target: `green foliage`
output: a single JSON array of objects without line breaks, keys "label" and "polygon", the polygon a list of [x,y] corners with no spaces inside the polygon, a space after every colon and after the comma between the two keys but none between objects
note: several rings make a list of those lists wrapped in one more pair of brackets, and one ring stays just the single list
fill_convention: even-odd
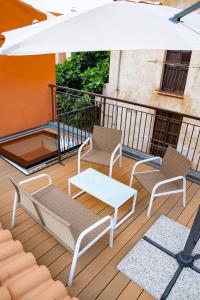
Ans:
[{"label": "green foliage", "polygon": [[96,67],[90,68],[89,68],[83,72],[80,76],[82,80],[82,84],[83,90],[90,92],[92,91],[96,93],[101,93],[102,91],[102,89],[105,83],[108,82],[109,62],[108,58],[103,60],[102,61],[97,63]]},{"label": "green foliage", "polygon": [[101,93],[104,85],[108,81],[109,69],[109,65],[110,53],[105,51],[99,51],[97,52],[84,52],[76,53],[72,54],[71,59],[65,61],[64,64],[58,64],[56,68],[57,78],[57,85],[65,86],[73,88],[90,92]]},{"label": "green foliage", "polygon": [[[83,90],[87,92],[102,93],[102,90],[105,83],[108,82],[109,70],[110,52],[100,51],[102,52],[88,52],[74,53],[70,59],[65,61],[64,64],[58,64],[56,67],[57,85]],[[73,93],[57,91],[57,106],[59,112],[72,112],[63,116],[62,122],[71,126],[80,127],[84,124],[88,124],[91,129],[94,122],[98,121],[98,108],[97,112],[86,109],[86,112],[76,111],[81,108],[90,106],[93,103],[94,97],[86,94]],[[90,120],[92,114],[94,119],[95,120]]]},{"label": "green foliage", "polygon": [[62,112],[71,112],[71,111],[80,109],[80,108],[89,106],[91,103],[92,97],[86,94],[84,94],[79,97],[75,97],[72,95],[68,93],[58,93],[57,96],[57,106],[59,111]]}]

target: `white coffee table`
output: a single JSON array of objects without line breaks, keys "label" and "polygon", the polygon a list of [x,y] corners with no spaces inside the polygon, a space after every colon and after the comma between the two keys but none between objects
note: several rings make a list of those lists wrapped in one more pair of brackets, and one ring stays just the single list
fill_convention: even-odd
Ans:
[{"label": "white coffee table", "polygon": [[[113,207],[115,211],[114,214],[114,226],[115,230],[118,227],[133,214],[135,210],[137,191],[134,189],[122,183],[99,172],[91,168],[89,168],[84,171],[73,177],[69,178],[68,183],[68,191],[71,196],[71,183],[82,191],[71,197],[75,198],[82,194],[86,192],[97,198],[103,202]],[[121,220],[117,222],[118,213],[118,209],[126,202],[130,199],[132,197],[133,202],[131,211],[126,214]]]}]

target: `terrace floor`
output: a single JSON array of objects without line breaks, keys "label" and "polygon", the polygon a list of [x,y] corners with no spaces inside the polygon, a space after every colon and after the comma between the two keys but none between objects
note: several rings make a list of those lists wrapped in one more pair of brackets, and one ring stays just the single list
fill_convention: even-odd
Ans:
[{"label": "terrace floor", "polygon": [[[113,249],[108,248],[107,240],[103,239],[97,243],[82,256],[78,262],[76,276],[71,288],[68,287],[69,294],[78,296],[82,300],[94,299],[111,300],[116,299],[120,300],[139,299],[139,300],[154,299],[148,293],[131,281],[117,270],[116,266],[121,259],[125,256],[160,215],[164,214],[182,224],[190,227],[194,219],[197,208],[200,203],[200,186],[194,183],[187,181],[187,207],[183,209],[180,195],[165,196],[155,200],[151,216],[148,220],[146,215],[149,196],[145,190],[136,183],[134,187],[139,190],[135,214],[116,231]],[[11,219],[12,203],[14,191],[7,178],[8,173],[18,180],[22,180],[25,176],[10,165],[4,161],[0,159],[0,220],[5,228],[10,228],[14,239],[21,240],[26,252],[31,251],[35,256],[39,265],[43,264],[48,267],[54,279],[58,279],[65,283],[68,271],[71,265],[72,254],[68,251],[60,244],[25,212],[19,207],[17,211],[17,226],[13,229],[11,229]],[[57,163],[37,173],[47,173],[51,175],[53,179],[53,183],[62,190],[67,191],[67,179],[77,173],[77,157],[74,156],[63,161],[63,165]],[[77,200],[97,214],[103,217],[108,214],[112,214],[111,208],[88,194],[80,196]],[[123,168],[114,167],[113,177],[123,183],[128,184],[132,167],[135,162],[131,159],[123,156]],[[132,206],[130,201],[120,209],[120,218]],[[106,167],[98,166],[94,167],[107,175],[108,170]],[[32,184],[28,186],[31,191],[38,187],[40,183]],[[146,165],[141,167],[141,170],[152,169]],[[83,163],[84,169],[92,164]]]}]

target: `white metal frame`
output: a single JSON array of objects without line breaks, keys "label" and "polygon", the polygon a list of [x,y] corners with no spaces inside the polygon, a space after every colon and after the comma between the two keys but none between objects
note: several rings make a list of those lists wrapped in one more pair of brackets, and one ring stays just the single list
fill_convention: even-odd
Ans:
[{"label": "white metal frame", "polygon": [[[113,225],[115,230],[116,229],[132,215],[134,214],[135,210],[137,196],[137,192],[133,195],[132,200],[132,206],[131,211],[130,211],[121,219],[117,223],[118,215],[118,211],[119,207],[113,207],[114,209],[114,214],[113,219],[114,225]],[[82,190],[74,195],[72,197],[71,191],[71,178],[69,178],[68,181],[68,195],[70,196],[74,199],[78,197],[88,191]],[[122,205],[129,200],[128,198]],[[111,206],[112,206],[112,203],[108,204]],[[103,201],[102,198],[101,201]]]},{"label": "white metal frame", "polygon": [[[105,216],[105,217],[99,220],[95,223],[90,226],[83,231],[81,233],[78,238],[75,246],[73,258],[71,267],[68,280],[68,285],[71,286],[72,284],[73,279],[77,263],[78,258],[83,254],[92,246],[105,234],[110,231],[109,238],[109,245],[112,249],[113,244],[114,234],[114,221],[112,217],[110,216]],[[108,221],[109,221],[109,225],[86,246],[81,250],[80,249],[81,243],[85,236],[99,226]],[[44,177],[48,177],[48,184],[47,184],[41,188],[30,194],[32,195],[52,184],[52,180],[50,175],[46,174],[42,174],[22,181],[18,183],[20,185],[25,184]],[[14,227],[16,223],[16,212],[17,204],[19,200],[18,197],[17,192],[15,192],[13,207],[12,218],[12,227]]]},{"label": "white metal frame", "polygon": [[[22,185],[26,183],[28,183],[41,178],[46,177],[48,178],[48,184],[44,186],[36,191],[30,194],[33,195],[37,192],[52,184],[52,181],[51,176],[45,173],[44,174],[38,175],[24,180],[19,182],[18,185]],[[13,204],[12,219],[12,229],[16,224],[16,214],[17,204],[19,200],[18,197],[17,192],[15,192]]]},{"label": "white metal frame", "polygon": [[[93,224],[82,232],[79,236],[76,243],[74,254],[70,271],[68,281],[68,285],[71,286],[73,280],[77,262],[78,258],[83,254],[93,245],[105,234],[109,231],[110,231],[109,240],[109,245],[112,249],[113,244],[114,232],[114,225],[113,218],[110,216],[106,216],[95,223]],[[110,221],[110,225],[105,229],[93,240],[86,246],[81,250],[80,249],[81,243],[84,237],[90,232],[107,221]]]},{"label": "white metal frame", "polygon": [[[155,198],[161,196],[174,194],[177,193],[182,193],[183,195],[182,201],[183,203],[183,207],[187,206],[186,205],[186,181],[185,177],[181,176],[176,176],[178,177],[175,177],[160,181],[154,186],[152,191],[148,208],[147,212],[147,216],[149,219],[151,212],[152,207],[154,199]],[[182,188],[176,190],[172,190],[167,192],[162,192],[158,193],[156,192],[159,187],[167,183],[178,181],[178,180],[182,180]],[[136,168],[141,164],[152,161],[158,159],[162,162],[162,158],[158,157],[154,157],[148,159],[142,160],[136,163],[133,167],[130,180],[130,186],[132,186],[133,182],[134,175],[137,174],[147,173],[153,171],[141,172],[136,173]],[[155,172],[159,170],[156,170],[152,172]]]},{"label": "white metal frame", "polygon": [[[81,165],[81,159],[85,157],[92,149],[92,145],[93,145],[92,141],[92,137],[88,137],[83,144],[79,147],[78,156],[78,173],[80,173],[81,169],[80,163]],[[112,172],[113,166],[118,159],[119,159],[119,165],[121,168],[122,164],[122,144],[118,144],[114,150],[111,155],[109,166],[109,177],[112,177]],[[87,145],[88,143],[90,146],[88,151],[81,156],[81,153],[83,149],[83,147]],[[117,152],[119,152],[119,153],[116,157]]]},{"label": "white metal frame", "polygon": [[123,223],[131,216],[134,214],[135,210],[137,196],[137,192],[132,198],[132,207],[130,211],[121,219],[117,222],[118,216],[118,209],[120,208],[115,208],[114,215],[114,229],[116,229]]}]

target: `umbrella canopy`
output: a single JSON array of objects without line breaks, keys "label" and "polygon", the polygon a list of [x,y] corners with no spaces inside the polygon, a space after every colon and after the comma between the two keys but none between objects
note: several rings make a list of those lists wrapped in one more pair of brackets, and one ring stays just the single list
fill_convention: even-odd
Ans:
[{"label": "umbrella canopy", "polygon": [[65,15],[51,19],[29,26],[3,33],[7,39],[0,50],[1,54],[12,55],[27,55],[66,52],[109,50],[125,50],[148,49],[188,50],[200,50],[200,14],[192,13],[184,17],[180,23],[176,24],[168,19],[181,10],[173,8],[162,6],[129,2],[127,1],[115,1],[87,11],[70,11]]},{"label": "umbrella canopy", "polygon": [[70,10],[75,8],[76,10],[81,9],[87,10],[93,7],[96,7],[106,3],[112,2],[112,0],[41,0],[21,0],[24,2],[43,12],[52,12],[56,13],[65,14],[69,12]]}]

